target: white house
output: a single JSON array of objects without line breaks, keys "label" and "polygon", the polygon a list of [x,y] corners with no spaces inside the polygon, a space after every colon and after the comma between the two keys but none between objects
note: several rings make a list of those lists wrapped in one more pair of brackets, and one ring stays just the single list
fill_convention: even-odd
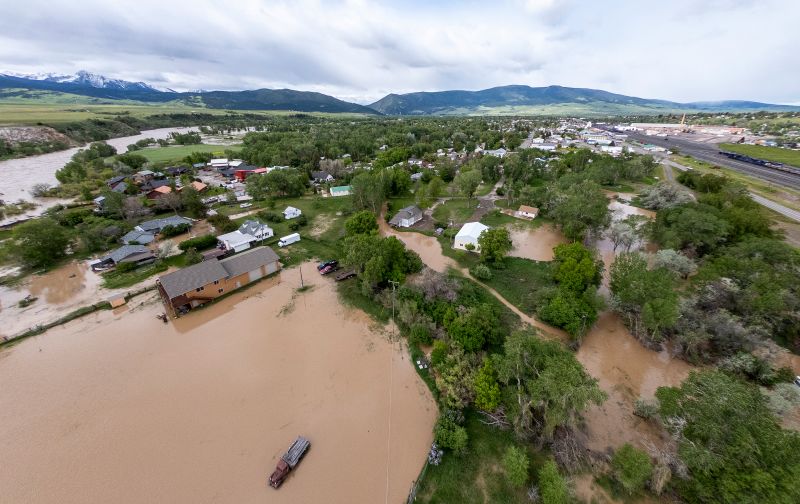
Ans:
[{"label": "white house", "polygon": [[389,222],[389,224],[395,227],[402,227],[407,228],[412,226],[423,218],[423,211],[414,205],[401,209]]},{"label": "white house", "polygon": [[501,148],[493,150],[486,150],[485,149],[484,154],[500,158],[504,158],[508,152],[505,148],[501,147]]},{"label": "white house", "polygon": [[217,240],[221,247],[228,251],[239,252],[250,248],[252,243],[258,241],[255,236],[241,232],[237,230],[230,233],[224,234],[217,237]]},{"label": "white house", "polygon": [[293,219],[298,217],[302,214],[301,210],[291,206],[288,206],[283,212],[284,218],[287,220]]},{"label": "white house", "polygon": [[458,249],[467,250],[467,245],[470,244],[474,247],[473,250],[479,253],[480,249],[478,239],[483,232],[489,229],[489,227],[479,222],[469,222],[464,224],[457,234],[456,234],[453,247]]},{"label": "white house", "polygon": [[538,208],[525,205],[521,205],[517,211],[515,212],[515,216],[519,218],[534,219],[537,217],[539,210]]},{"label": "white house", "polygon": [[245,234],[254,236],[257,240],[263,240],[274,236],[274,231],[267,225],[255,220],[247,220],[239,227],[238,231]]}]

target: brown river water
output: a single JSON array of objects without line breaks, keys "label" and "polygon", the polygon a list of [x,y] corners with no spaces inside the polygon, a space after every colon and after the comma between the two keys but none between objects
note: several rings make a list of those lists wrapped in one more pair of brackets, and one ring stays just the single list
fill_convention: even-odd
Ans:
[{"label": "brown river water", "polygon": [[[303,268],[311,290],[299,294],[299,270],[295,268],[167,325],[155,317],[164,310],[154,295],[145,296],[146,303],[91,315],[0,351],[0,444],[3,448],[3,469],[0,473],[2,502],[172,502],[301,503],[402,502],[423,464],[431,441],[437,406],[399,343],[391,344],[382,327],[375,327],[364,313],[341,306],[331,280],[317,277],[308,263]],[[265,480],[296,435],[306,435],[313,444],[306,457],[278,491],[268,487]]]},{"label": "brown river water", "polygon": [[[40,206],[22,215],[9,218],[9,222],[20,219],[39,215],[47,208],[67,201],[50,198],[33,198],[28,191],[37,183],[46,183],[54,186],[58,184],[55,175],[56,170],[61,169],[81,147],[75,147],[70,149],[29,157],[0,161],[0,199],[10,202],[15,202],[21,199],[36,202]],[[139,140],[147,138],[162,139],[168,138],[171,132],[184,133],[191,130],[197,130],[196,126],[186,128],[163,128],[143,131],[138,135],[110,139],[105,142],[115,147],[118,153],[123,153],[127,151],[127,146]]]}]

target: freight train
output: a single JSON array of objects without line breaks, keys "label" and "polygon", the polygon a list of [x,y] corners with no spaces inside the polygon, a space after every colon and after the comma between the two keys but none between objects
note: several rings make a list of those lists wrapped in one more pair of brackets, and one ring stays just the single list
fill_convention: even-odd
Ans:
[{"label": "freight train", "polygon": [[719,151],[719,154],[735,160],[770,168],[800,176],[800,168],[793,167],[782,163],[764,160],[737,153],[725,151]]}]

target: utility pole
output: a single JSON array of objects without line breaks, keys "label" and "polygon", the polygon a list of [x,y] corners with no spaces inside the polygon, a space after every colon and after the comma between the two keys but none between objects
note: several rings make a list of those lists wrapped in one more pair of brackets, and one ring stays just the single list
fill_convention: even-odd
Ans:
[{"label": "utility pole", "polygon": [[393,327],[393,335],[395,330],[396,324],[395,317],[395,290],[397,285],[398,287],[399,283],[399,282],[391,280],[389,282],[392,286],[392,320],[393,324],[395,327]]},{"label": "utility pole", "polygon": [[301,288],[304,288],[304,285],[302,271],[302,262],[298,267],[300,272],[301,286]]}]

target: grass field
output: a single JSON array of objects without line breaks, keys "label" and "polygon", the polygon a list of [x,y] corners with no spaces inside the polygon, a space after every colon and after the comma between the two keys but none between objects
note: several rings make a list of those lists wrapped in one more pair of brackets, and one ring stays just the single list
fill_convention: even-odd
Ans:
[{"label": "grass field", "polygon": [[169,161],[175,161],[180,160],[192,153],[196,152],[211,153],[219,153],[222,158],[225,150],[239,150],[239,145],[233,145],[229,146],[223,145],[216,145],[198,144],[196,145],[176,146],[149,148],[134,151],[131,153],[141,155],[147,158],[151,162],[155,163]]},{"label": "grass field", "polygon": [[439,222],[447,222],[451,220],[456,223],[461,223],[466,222],[469,217],[473,214],[478,204],[478,200],[474,198],[470,200],[464,199],[454,199],[448,200],[435,208],[433,212],[433,218]]},{"label": "grass field", "polygon": [[748,145],[740,144],[724,143],[719,145],[720,149],[745,155],[759,159],[782,163],[798,167],[800,167],[800,151],[781,148],[756,145]]}]

